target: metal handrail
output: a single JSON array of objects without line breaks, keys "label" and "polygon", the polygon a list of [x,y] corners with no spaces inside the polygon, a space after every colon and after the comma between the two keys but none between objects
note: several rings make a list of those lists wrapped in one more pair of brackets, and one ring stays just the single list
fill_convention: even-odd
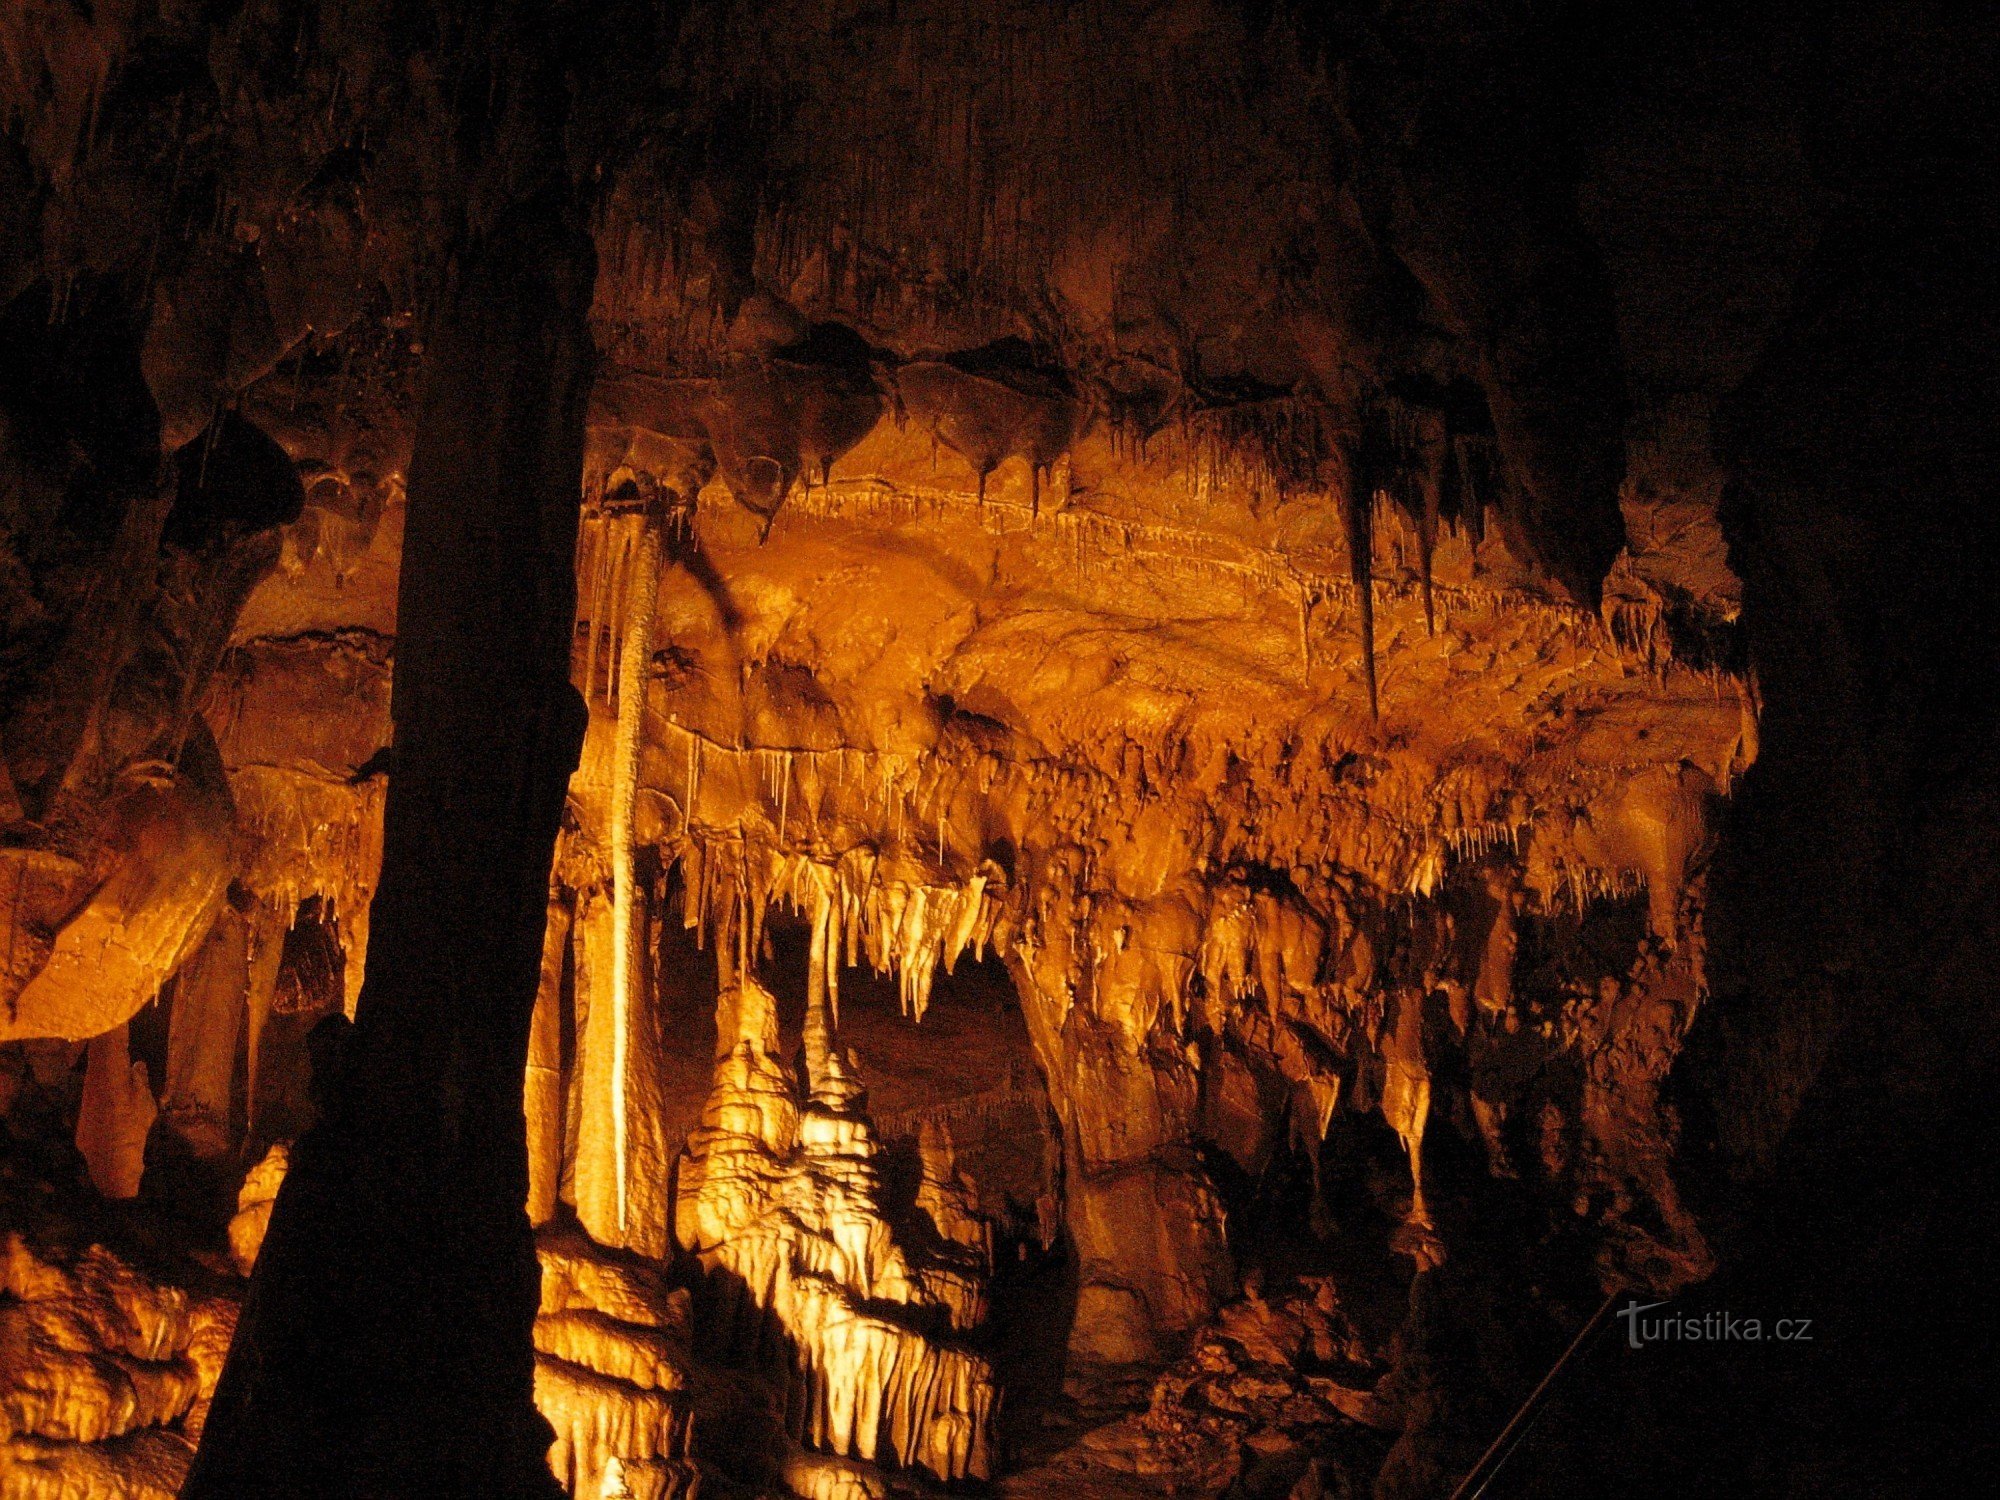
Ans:
[{"label": "metal handrail", "polygon": [[1576,1354],[1601,1331],[1626,1288],[1620,1286],[1611,1292],[1549,1370],[1452,1494],[1451,1500],[1478,1500],[1539,1415],[1543,1403],[1562,1372]]}]

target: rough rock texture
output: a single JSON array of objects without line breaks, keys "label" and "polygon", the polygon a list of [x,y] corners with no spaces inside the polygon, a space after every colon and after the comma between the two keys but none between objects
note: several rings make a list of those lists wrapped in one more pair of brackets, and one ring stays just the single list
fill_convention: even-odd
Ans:
[{"label": "rough rock texture", "polygon": [[269,1225],[273,1204],[289,1165],[289,1153],[283,1145],[274,1145],[246,1175],[238,1195],[236,1213],[229,1221],[227,1232],[231,1255],[239,1272],[247,1277],[255,1263]]},{"label": "rough rock texture", "polygon": [[[550,1230],[541,1236],[537,1251],[542,1285],[534,1328],[536,1405],[556,1434],[548,1462],[567,1492],[584,1497],[617,1493],[621,1482],[631,1500],[674,1500],[694,1494],[702,1476],[694,1461],[695,1397],[688,1388],[692,1361],[689,1293],[670,1288],[658,1267],[599,1248],[574,1231]],[[251,1274],[286,1160],[276,1147],[245,1180],[245,1206],[229,1226],[231,1250],[242,1275]],[[205,1351],[214,1360],[201,1399],[211,1392],[228,1340]]]},{"label": "rough rock texture", "polygon": [[1338,1292],[1329,1280],[1310,1278],[1294,1294],[1268,1302],[1256,1294],[1225,1305],[1183,1358],[1158,1378],[1144,1413],[1090,1431],[1068,1459],[1073,1482],[1087,1486],[1093,1472],[1106,1470],[1168,1480],[1180,1491],[1220,1495],[1238,1484],[1260,1493],[1295,1493],[1307,1474],[1327,1492],[1357,1479],[1336,1455],[1343,1446],[1353,1467],[1371,1444],[1359,1433],[1398,1430],[1404,1416],[1383,1386],[1381,1354],[1371,1349],[1343,1313]]},{"label": "rough rock texture", "polygon": [[[859,1084],[842,1065],[816,1070],[805,1105],[796,1103],[792,1078],[778,1059],[775,1000],[747,979],[724,1000],[735,1024],[723,1031],[713,1090],[677,1172],[676,1237],[706,1273],[705,1295],[721,1305],[712,1333],[719,1346],[765,1354],[788,1374],[787,1406],[799,1437],[811,1448],[920,1468],[941,1479],[986,1478],[993,1469],[991,1422],[996,1393],[989,1364],[951,1338],[982,1323],[990,1250],[981,1225],[959,1210],[930,1223],[940,1243],[922,1260],[898,1242],[881,1206],[875,1135],[860,1105]],[[946,1184],[932,1183],[934,1202]]]},{"label": "rough rock texture", "polygon": [[557,1432],[549,1464],[571,1495],[617,1494],[621,1482],[633,1500],[675,1500],[695,1494],[701,1476],[693,1461],[695,1406],[688,1392],[692,1334],[686,1290],[669,1291],[652,1267],[606,1259],[582,1238],[543,1237],[538,1250],[542,1273],[541,1307],[535,1322],[535,1403]]},{"label": "rough rock texture", "polygon": [[[749,1434],[729,1471],[830,1498],[880,1490],[867,1468],[770,1435],[863,1452],[889,1367],[1008,1332],[1006,1269],[1065,1278],[1024,1340],[1123,1391],[1171,1369],[1152,1408],[1092,1449],[1256,1494],[1447,1489],[1603,1289],[1765,1302],[1842,1322],[1792,1373],[1686,1359],[1599,1381],[1538,1428],[1542,1480],[1582,1462],[1605,1491],[1902,1484],[1963,1445],[1966,1337],[1921,1302],[1991,1298],[1975,1256],[1990,1191],[1992,823],[1992,349],[1991,36],[1932,0],[1827,7],[1008,0],[150,4],[23,0],[0,17],[0,1123],[25,1169],[138,1213],[164,1205],[207,1255],[276,1227],[244,1337],[279,1385],[219,1405],[201,1493],[367,1460],[384,1492],[430,1491],[491,1464],[495,1490],[548,1494],[530,1386],[557,1415],[560,1482],[582,1492],[677,1493],[692,1477],[681,1391],[707,1362],[588,1292],[536,1317],[529,1238],[741,1276],[812,1367],[707,1392]],[[12,1292],[10,1486],[159,1492],[207,1399],[124,1364],[210,1358],[220,1320],[156,1360]],[[1005,970],[1026,1084],[967,1046],[870,1125],[840,1041],[843,973],[888,975],[912,1025],[988,955]],[[983,1350],[886,1447],[943,1475],[1012,1462],[983,1425]],[[1317,1388],[1322,1294],[1370,1332],[1366,1401]],[[457,1298],[464,1359],[425,1367],[423,1286]],[[406,1353],[325,1360],[283,1330],[322,1318]],[[1245,1312],[1244,1281],[1291,1258],[1330,1278]],[[40,1432],[71,1401],[93,1441]],[[274,1147],[302,1167],[270,1208]],[[918,1334],[858,1298],[929,1316]]]},{"label": "rough rock texture", "polygon": [[[76,1246],[9,1229],[0,1243],[0,1493],[14,1500],[51,1500],[100,1495],[153,1497],[178,1493],[216,1385],[236,1314],[235,1302],[212,1294],[197,1294],[141,1271],[102,1244]],[[10,1219],[21,1201],[8,1196]]]}]

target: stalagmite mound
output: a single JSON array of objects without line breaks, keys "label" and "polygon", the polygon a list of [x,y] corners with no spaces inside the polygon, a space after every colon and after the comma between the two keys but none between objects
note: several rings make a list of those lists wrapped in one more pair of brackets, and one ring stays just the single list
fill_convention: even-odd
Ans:
[{"label": "stalagmite mound", "polygon": [[997,1394],[988,1362],[950,1339],[984,1322],[984,1279],[991,1271],[982,1224],[961,1212],[931,1226],[943,1244],[924,1260],[913,1260],[883,1214],[875,1135],[861,1106],[861,1086],[834,1051],[820,1057],[802,1108],[785,1067],[773,1056],[777,1035],[774,998],[748,979],[723,1004],[736,1025],[717,1064],[714,1086],[677,1170],[676,1238],[703,1268],[718,1343],[788,1366],[787,1410],[806,1444],[835,1453],[920,1468],[941,1479],[986,1478],[992,1473],[992,1417]]},{"label": "stalagmite mound", "polygon": [[[51,1217],[33,1236],[11,1229],[0,1242],[0,1492],[13,1500],[46,1500],[84,1494],[167,1496],[176,1494],[200,1435],[236,1320],[236,1303],[196,1268],[190,1283],[166,1278]],[[18,1204],[10,1184],[6,1202]]]}]

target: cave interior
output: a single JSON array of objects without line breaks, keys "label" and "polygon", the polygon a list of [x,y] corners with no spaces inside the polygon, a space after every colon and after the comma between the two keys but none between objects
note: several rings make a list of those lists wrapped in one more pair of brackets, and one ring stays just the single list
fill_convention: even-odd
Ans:
[{"label": "cave interior", "polygon": [[2000,789],[1996,543],[2000,26],[1942,0],[1633,0],[7,0],[0,31],[0,1500],[295,1497],[1226,1499],[1953,1494],[1992,1457]]}]

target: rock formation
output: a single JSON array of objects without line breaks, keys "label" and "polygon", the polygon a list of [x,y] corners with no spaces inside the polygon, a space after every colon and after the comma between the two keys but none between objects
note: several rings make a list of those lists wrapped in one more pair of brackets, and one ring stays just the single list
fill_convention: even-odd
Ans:
[{"label": "rock formation", "polygon": [[224,1296],[195,1293],[136,1268],[103,1244],[36,1243],[16,1230],[0,1246],[0,1495],[27,1500],[85,1494],[167,1496],[176,1495],[199,1437],[236,1321],[236,1305]]},{"label": "rock formation", "polygon": [[0,1494],[690,1496],[707,1487],[876,1500],[893,1484],[992,1480],[1026,1495],[1167,1482],[1241,1496],[1447,1493],[1607,1294],[1828,1318],[1828,1338],[1783,1367],[1702,1356],[1586,1366],[1512,1458],[1520,1486],[1682,1493],[1900,1483],[1956,1449],[1970,1380],[1924,1344],[1984,1358],[1920,1300],[1981,1293],[1967,1244],[1987,1228],[1994,794],[1991,453],[1990,37],[1932,0],[1828,8],[1051,0],[119,3],[19,0],[0,20]]},{"label": "rock formation", "polygon": [[[876,1143],[850,1063],[821,1048],[802,1106],[789,1071],[777,1059],[776,1001],[748,977],[726,995],[714,1085],[679,1165],[675,1236],[703,1270],[706,1296],[718,1304],[712,1335],[723,1348],[748,1349],[778,1365],[797,1435],[813,1448],[924,1469],[939,1479],[986,1478],[992,1473],[992,1417],[997,1394],[988,1362],[952,1340],[983,1322],[989,1260],[983,1226],[961,1209],[930,1221],[939,1246],[921,1261],[898,1242],[882,1207]],[[950,1188],[934,1177],[925,1184],[934,1202]]]}]

